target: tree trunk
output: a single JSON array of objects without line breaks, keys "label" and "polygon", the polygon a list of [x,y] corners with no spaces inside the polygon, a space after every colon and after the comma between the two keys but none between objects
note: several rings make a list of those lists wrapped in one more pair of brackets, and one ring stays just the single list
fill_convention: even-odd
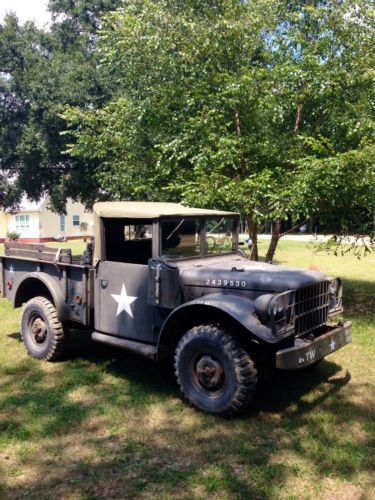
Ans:
[{"label": "tree trunk", "polygon": [[314,231],[314,218],[312,217],[310,217],[309,222],[309,233],[311,233],[311,235]]},{"label": "tree trunk", "polygon": [[250,260],[257,261],[259,260],[258,249],[258,226],[253,220],[252,216],[249,214],[247,217],[247,221],[249,233],[249,236],[251,240],[253,245],[252,250],[250,256]]},{"label": "tree trunk", "polygon": [[281,221],[274,221],[271,239],[265,260],[267,262],[272,262],[272,261],[274,257],[278,242],[280,238],[281,234]]},{"label": "tree trunk", "polygon": [[239,114],[237,110],[235,113],[235,124],[236,132],[238,136],[241,136],[241,126],[239,116]]},{"label": "tree trunk", "polygon": [[298,103],[297,108],[296,114],[295,123],[294,127],[293,132],[295,135],[299,133],[301,125],[302,119],[303,107],[304,105],[303,101],[302,101]]}]

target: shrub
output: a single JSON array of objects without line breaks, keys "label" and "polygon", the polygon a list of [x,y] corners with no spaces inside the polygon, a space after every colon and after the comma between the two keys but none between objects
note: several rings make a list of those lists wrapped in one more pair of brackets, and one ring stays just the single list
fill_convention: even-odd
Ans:
[{"label": "shrub", "polygon": [[15,231],[8,231],[7,234],[7,238],[12,241],[18,240],[21,235]]}]

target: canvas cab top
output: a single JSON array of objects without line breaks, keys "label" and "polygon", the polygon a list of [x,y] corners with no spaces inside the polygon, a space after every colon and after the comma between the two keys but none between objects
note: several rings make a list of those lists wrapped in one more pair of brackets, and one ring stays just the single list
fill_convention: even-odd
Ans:
[{"label": "canvas cab top", "polygon": [[[111,243],[110,236],[123,231],[122,229],[116,226],[121,226],[120,219],[124,219],[129,224],[145,224],[154,222],[160,219],[184,218],[184,220],[194,218],[203,218],[207,217],[216,218],[238,217],[238,214],[233,212],[187,207],[177,203],[151,202],[140,202],[126,201],[122,202],[99,202],[94,205],[94,231],[95,237],[94,260],[95,266],[103,257],[107,253],[107,257],[116,250],[120,251],[120,239]],[[142,246],[151,245],[151,240],[137,243]],[[108,229],[108,224],[112,224],[112,230]],[[151,258],[151,247],[148,252]],[[141,259],[139,251],[137,258]],[[136,242],[133,242],[133,246],[136,246]],[[105,253],[105,247],[108,249]],[[154,248],[154,255],[156,251]]]},{"label": "canvas cab top", "polygon": [[149,218],[153,219],[165,216],[214,216],[225,216],[238,215],[232,212],[187,207],[177,203],[155,202],[138,202],[126,201],[124,202],[99,202],[94,205],[94,214],[96,217],[127,218],[136,218],[145,219]]}]

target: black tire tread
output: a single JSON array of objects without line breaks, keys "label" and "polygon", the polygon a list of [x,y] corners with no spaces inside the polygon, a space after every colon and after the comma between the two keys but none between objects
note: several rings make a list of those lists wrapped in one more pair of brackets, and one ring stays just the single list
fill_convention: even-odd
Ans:
[{"label": "black tire tread", "polygon": [[29,350],[26,341],[25,343],[24,333],[21,327],[21,336],[27,351],[30,356],[47,361],[54,361],[60,358],[64,352],[65,342],[65,335],[62,323],[60,322],[55,306],[46,298],[42,296],[38,296],[29,300],[26,304],[22,317],[22,320],[24,314],[28,307],[38,305],[43,311],[48,322],[49,330],[52,336],[52,338],[50,342],[48,351],[42,356],[35,356],[35,354]]},{"label": "black tire tread", "polygon": [[237,390],[232,400],[229,408],[224,412],[219,414],[226,416],[233,416],[241,412],[248,406],[252,399],[256,389],[257,381],[257,371],[253,362],[248,352],[244,349],[239,341],[236,337],[220,327],[209,325],[200,325],[194,327],[187,332],[180,340],[175,351],[174,364],[175,375],[181,391],[185,399],[191,404],[187,396],[184,392],[178,371],[178,361],[185,346],[189,341],[200,335],[215,337],[217,342],[220,343],[224,350],[233,360],[238,378]]}]

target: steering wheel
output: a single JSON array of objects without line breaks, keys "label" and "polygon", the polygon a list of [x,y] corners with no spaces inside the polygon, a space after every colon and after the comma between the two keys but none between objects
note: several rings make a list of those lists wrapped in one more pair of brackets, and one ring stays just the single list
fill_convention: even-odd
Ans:
[{"label": "steering wheel", "polygon": [[215,237],[211,235],[207,235],[209,236],[206,236],[206,249],[208,253],[213,253],[214,249],[215,250],[217,243],[217,241]]}]

